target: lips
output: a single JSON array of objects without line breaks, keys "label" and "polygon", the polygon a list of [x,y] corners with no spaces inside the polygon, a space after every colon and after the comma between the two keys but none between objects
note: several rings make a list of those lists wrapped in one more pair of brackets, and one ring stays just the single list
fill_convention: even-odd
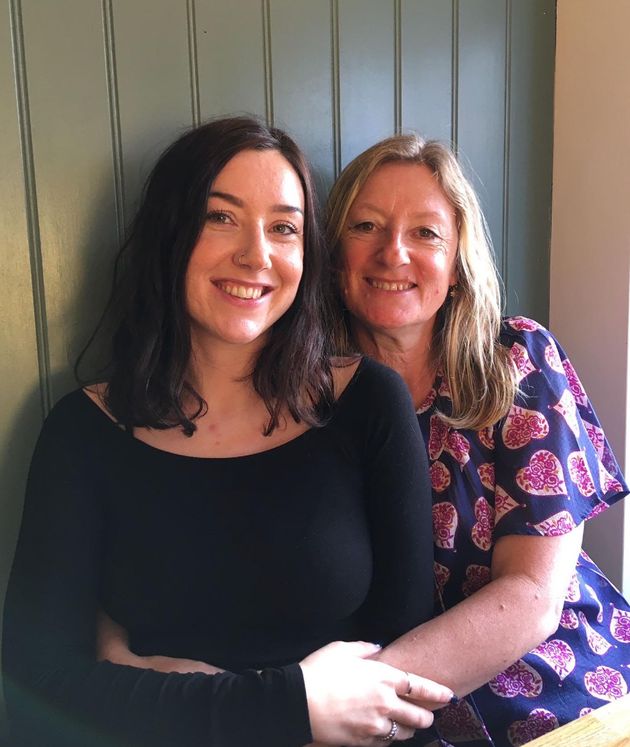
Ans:
[{"label": "lips", "polygon": [[215,281],[214,285],[226,294],[239,299],[248,300],[257,300],[270,291],[271,287],[264,285],[246,285],[230,281]]},{"label": "lips", "polygon": [[366,278],[366,282],[372,287],[379,290],[394,292],[411,290],[412,288],[417,287],[416,284],[410,281],[394,281],[371,278]]}]

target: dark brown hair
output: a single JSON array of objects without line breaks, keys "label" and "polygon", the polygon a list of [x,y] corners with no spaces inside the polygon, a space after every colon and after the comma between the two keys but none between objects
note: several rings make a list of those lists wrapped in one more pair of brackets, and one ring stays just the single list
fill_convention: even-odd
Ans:
[{"label": "dark brown hair", "polygon": [[[148,179],[133,227],[117,258],[112,292],[103,319],[76,364],[77,373],[85,352],[104,329],[111,329],[108,360],[98,376],[108,381],[104,402],[119,423],[128,429],[141,426],[161,429],[180,426],[188,436],[195,431],[194,420],[206,411],[208,405],[185,378],[192,348],[185,302],[185,276],[190,256],[205,223],[208,195],[217,176],[230,159],[243,150],[275,150],[282,154],[296,171],[304,191],[305,209],[303,274],[294,303],[274,325],[251,373],[253,386],[264,401],[270,416],[264,434],[269,434],[278,426],[281,410],[286,407],[294,419],[314,426],[324,423],[334,399],[328,330],[327,263],[312,177],[305,157],[289,135],[248,116],[218,119],[188,131],[162,154]],[[197,403],[196,412],[189,414],[183,404],[191,399]]]}]

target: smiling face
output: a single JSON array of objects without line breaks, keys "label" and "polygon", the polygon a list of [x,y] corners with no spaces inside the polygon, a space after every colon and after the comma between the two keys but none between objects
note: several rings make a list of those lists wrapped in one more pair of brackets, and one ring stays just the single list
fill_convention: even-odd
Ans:
[{"label": "smiling face", "polygon": [[430,340],[438,310],[446,300],[449,286],[456,283],[456,262],[458,235],[455,211],[435,177],[427,166],[408,162],[391,162],[379,166],[369,177],[350,208],[341,235],[341,287],[344,301],[353,318],[355,332],[381,333],[398,335],[409,332],[421,339]]},{"label": "smiling face", "polygon": [[286,159],[276,150],[244,150],[232,158],[220,172],[212,185],[207,206],[207,219],[190,257],[185,280],[186,306],[191,326],[191,339],[193,348],[219,343],[260,346],[265,340],[265,334],[293,303],[302,276],[303,258],[304,194],[298,175]]}]

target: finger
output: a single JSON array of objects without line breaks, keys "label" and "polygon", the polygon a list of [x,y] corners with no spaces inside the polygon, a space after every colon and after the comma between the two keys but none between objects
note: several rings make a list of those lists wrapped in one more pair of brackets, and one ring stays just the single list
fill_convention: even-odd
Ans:
[{"label": "finger", "polygon": [[381,650],[381,646],[379,644],[361,641],[347,642],[340,641],[330,644],[326,648],[331,647],[335,647],[340,653],[361,658],[368,658],[373,656]]},{"label": "finger", "polygon": [[410,727],[397,721],[393,718],[384,718],[382,727],[379,731],[378,735],[369,739],[365,743],[375,747],[382,747],[393,742],[405,741],[413,737],[415,733],[415,728]]},{"label": "finger", "polygon": [[434,717],[432,712],[415,704],[399,698],[389,712],[389,717],[407,728],[416,729],[424,729],[429,727],[433,723]]},{"label": "finger", "polygon": [[448,703],[453,699],[454,695],[453,691],[449,688],[426,678],[410,673],[402,673],[409,678],[403,681],[400,688],[396,688],[397,693],[416,701],[420,701],[433,704],[433,707],[438,708]]}]

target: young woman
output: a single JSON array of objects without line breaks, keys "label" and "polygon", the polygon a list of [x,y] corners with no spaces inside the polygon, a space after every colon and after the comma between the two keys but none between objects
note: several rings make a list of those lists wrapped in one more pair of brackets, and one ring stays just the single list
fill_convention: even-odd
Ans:
[{"label": "young woman", "polygon": [[[329,744],[370,745],[407,738],[431,721],[431,713],[408,699],[425,697],[432,707],[451,698],[450,690],[367,658],[379,649],[372,643],[327,644],[338,640],[387,642],[432,615],[430,492],[425,460],[419,459],[421,437],[406,388],[396,374],[364,358],[332,366],[325,331],[325,254],[318,231],[311,178],[302,154],[285,134],[246,117],[214,121],[182,136],[159,160],[149,180],[130,238],[119,256],[109,315],[115,325],[108,365],[101,381],[62,398],[46,421],[31,465],[22,528],[6,601],[3,658],[7,701],[15,742],[24,745],[213,745],[297,747],[315,739]],[[218,674],[168,672],[95,660],[95,633],[98,608],[127,629],[137,661],[154,655],[205,661],[228,671]]]}]

